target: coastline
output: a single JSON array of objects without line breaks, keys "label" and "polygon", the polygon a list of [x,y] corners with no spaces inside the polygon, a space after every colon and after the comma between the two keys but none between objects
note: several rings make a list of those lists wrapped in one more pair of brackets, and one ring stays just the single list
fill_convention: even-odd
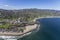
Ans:
[{"label": "coastline", "polygon": [[9,39],[13,40],[11,39],[17,39],[27,36],[32,33],[36,33],[39,29],[40,25],[39,25],[35,28],[37,29],[30,30],[30,31],[20,35],[16,36],[10,36],[12,35],[8,36],[4,36],[6,35],[0,36],[0,38],[5,39],[9,40],[7,39],[11,40]]},{"label": "coastline", "polygon": [[[13,32],[14,33],[6,32],[0,32],[0,38],[5,39],[3,40],[8,39],[6,40],[10,39],[8,40],[17,39],[18,39],[28,35],[34,32],[37,32],[39,29],[39,24],[35,24],[33,25],[29,25],[26,27],[26,31],[25,29],[23,33],[19,33]],[[33,19],[36,21],[38,19]]]},{"label": "coastline", "polygon": [[14,32],[10,33],[12,32],[0,32],[0,36],[4,36],[2,35],[7,36],[7,35],[10,36],[16,36],[21,35],[30,31],[36,29],[37,25],[38,24],[36,24],[32,25],[26,26],[26,30],[24,30],[23,34],[21,31],[20,33]]}]

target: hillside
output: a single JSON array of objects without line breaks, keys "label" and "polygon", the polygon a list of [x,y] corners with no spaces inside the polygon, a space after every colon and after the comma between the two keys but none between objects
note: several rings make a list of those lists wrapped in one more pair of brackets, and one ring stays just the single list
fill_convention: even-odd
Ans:
[{"label": "hillside", "polygon": [[14,10],[10,10],[0,9],[0,17],[5,18],[15,18],[27,16],[28,18],[28,16],[31,17],[44,16],[60,16],[60,11],[55,10],[43,9],[26,9]]}]

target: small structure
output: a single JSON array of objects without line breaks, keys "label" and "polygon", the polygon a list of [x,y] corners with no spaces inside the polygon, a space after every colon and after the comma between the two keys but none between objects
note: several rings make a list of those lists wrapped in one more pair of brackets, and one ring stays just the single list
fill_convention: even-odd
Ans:
[{"label": "small structure", "polygon": [[20,23],[21,18],[19,18],[16,20],[18,24],[19,23]]}]

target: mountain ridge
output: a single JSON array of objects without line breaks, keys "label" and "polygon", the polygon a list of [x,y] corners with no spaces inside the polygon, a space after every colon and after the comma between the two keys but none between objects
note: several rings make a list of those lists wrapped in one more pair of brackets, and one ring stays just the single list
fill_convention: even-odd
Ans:
[{"label": "mountain ridge", "polygon": [[39,9],[33,8],[35,9],[24,9],[16,10],[12,10],[0,9],[0,13],[2,14],[2,18],[4,16],[5,17],[9,17],[7,16],[13,17],[11,16],[15,17],[16,16],[17,17],[30,15],[31,16],[37,16],[35,15],[39,16],[37,15],[42,16],[60,16],[60,11],[59,10],[55,10],[43,9]]}]

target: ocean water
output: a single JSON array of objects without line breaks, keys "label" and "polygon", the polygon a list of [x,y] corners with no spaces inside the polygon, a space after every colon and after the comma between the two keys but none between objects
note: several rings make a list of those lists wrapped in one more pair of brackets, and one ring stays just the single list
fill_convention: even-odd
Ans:
[{"label": "ocean water", "polygon": [[40,29],[37,33],[33,34],[30,35],[19,39],[17,40],[60,40],[60,18],[42,18],[37,20],[40,22]]}]

